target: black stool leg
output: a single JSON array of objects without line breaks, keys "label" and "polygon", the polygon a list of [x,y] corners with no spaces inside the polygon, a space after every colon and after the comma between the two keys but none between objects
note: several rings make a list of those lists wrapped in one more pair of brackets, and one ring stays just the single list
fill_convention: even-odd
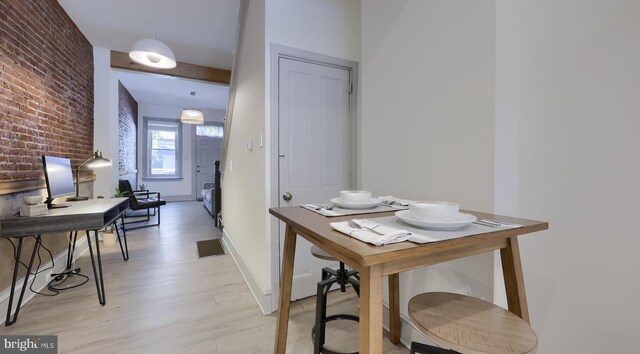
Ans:
[{"label": "black stool leg", "polygon": [[347,281],[346,276],[347,271],[346,270],[343,262],[339,262],[339,268],[338,275],[339,273],[338,279],[339,285],[340,283],[341,292],[345,292],[346,290],[346,283],[347,285],[346,279]]},{"label": "black stool leg", "polygon": [[432,346],[416,342],[411,342],[410,354],[460,354],[459,352]]},{"label": "black stool leg", "polygon": [[340,261],[340,268],[336,270],[326,267],[322,269],[322,280],[317,284],[316,305],[316,318],[314,327],[312,329],[312,336],[314,344],[314,354],[318,354],[322,353],[329,354],[358,354],[358,352],[348,353],[342,353],[336,352],[324,347],[326,328],[326,324],[331,321],[338,320],[344,320],[359,321],[358,316],[344,314],[340,314],[329,316],[326,315],[327,300],[328,293],[335,282],[340,286],[342,292],[346,292],[346,285],[351,284],[359,297],[359,283],[358,274],[355,270],[347,271],[343,263]]},{"label": "black stool leg", "polygon": [[326,311],[327,295],[328,291],[335,280],[333,279],[325,279],[317,284],[316,307],[316,316],[315,325],[312,331],[312,336],[314,336],[314,354],[321,354],[321,349],[325,341],[325,329]]}]

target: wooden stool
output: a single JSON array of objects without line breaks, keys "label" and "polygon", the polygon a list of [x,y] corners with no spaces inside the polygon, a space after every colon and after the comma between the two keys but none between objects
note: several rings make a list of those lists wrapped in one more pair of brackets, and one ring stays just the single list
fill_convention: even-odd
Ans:
[{"label": "wooden stool", "polygon": [[[330,316],[326,316],[327,295],[333,285],[337,283],[340,287],[341,292],[346,292],[346,284],[351,284],[359,297],[359,274],[354,270],[347,270],[342,262],[340,262],[338,271],[328,267],[322,268],[322,280],[317,284],[316,311],[316,318],[314,327],[312,329],[312,336],[314,343],[314,354],[324,353],[329,354],[343,354],[324,347],[325,339],[325,328],[327,322],[338,320],[344,320],[359,321],[359,317],[347,314],[338,314]],[[316,246],[314,244],[311,248],[312,255],[320,259],[331,261],[337,261],[337,259]],[[351,354],[358,354],[358,352],[348,353]]]},{"label": "wooden stool", "polygon": [[424,335],[438,344],[456,351],[451,351],[418,343],[412,342],[411,353],[469,353],[516,354],[535,353],[538,341],[536,333],[524,320],[512,313],[494,304],[472,297],[458,294],[438,292],[418,294],[409,301],[409,314],[411,318]]}]

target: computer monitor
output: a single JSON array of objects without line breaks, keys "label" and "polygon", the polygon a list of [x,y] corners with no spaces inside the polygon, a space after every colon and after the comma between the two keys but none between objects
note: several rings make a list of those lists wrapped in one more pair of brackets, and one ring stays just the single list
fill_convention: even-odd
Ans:
[{"label": "computer monitor", "polygon": [[[72,195],[75,191],[74,186],[73,173],[70,160],[66,158],[47,156],[42,156],[46,186],[47,188],[48,197],[45,202],[49,209],[57,207],[52,204],[52,203],[55,198],[67,195]],[[61,208],[65,206],[57,206]]]}]

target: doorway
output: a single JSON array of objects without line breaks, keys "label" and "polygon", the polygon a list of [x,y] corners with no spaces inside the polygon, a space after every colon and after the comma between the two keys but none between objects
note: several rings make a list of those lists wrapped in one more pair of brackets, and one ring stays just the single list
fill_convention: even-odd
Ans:
[{"label": "doorway", "polygon": [[214,182],[214,162],[220,159],[221,153],[223,133],[223,127],[217,124],[196,125],[195,134],[196,139],[195,143],[196,147],[195,152],[195,173],[196,199],[201,201],[202,197],[201,192],[205,183]]},{"label": "doorway", "polygon": [[[292,206],[307,203],[323,203],[338,195],[340,190],[354,188],[356,184],[355,137],[355,97],[353,89],[356,67],[356,63],[287,48],[272,56],[272,81],[276,81],[272,88],[272,117],[274,138],[273,151],[276,157],[275,169],[277,173],[272,206]],[[332,264],[312,257],[309,251],[311,244],[305,240],[297,238],[292,300],[314,295],[323,267]],[[272,229],[272,239],[276,239],[274,254],[274,299],[277,299],[284,229],[277,221]],[[288,201],[282,197],[285,193],[292,195]],[[284,48],[277,45],[276,51]]]}]

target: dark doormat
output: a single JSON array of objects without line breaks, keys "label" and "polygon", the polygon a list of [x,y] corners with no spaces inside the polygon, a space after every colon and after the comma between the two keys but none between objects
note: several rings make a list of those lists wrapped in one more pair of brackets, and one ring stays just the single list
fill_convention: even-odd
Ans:
[{"label": "dark doormat", "polygon": [[197,241],[198,254],[200,258],[208,256],[222,255],[225,254],[223,248],[221,244],[221,239],[215,239],[213,240]]}]

